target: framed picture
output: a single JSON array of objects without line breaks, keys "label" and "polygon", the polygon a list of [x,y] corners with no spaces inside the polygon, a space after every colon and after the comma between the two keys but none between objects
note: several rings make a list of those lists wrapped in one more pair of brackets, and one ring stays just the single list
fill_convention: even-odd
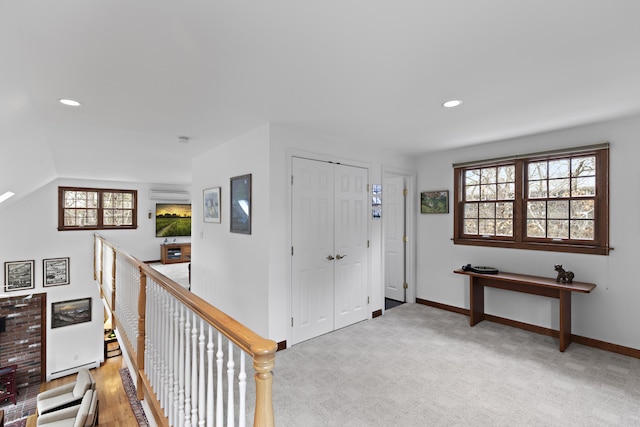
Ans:
[{"label": "framed picture", "polygon": [[382,204],[381,200],[382,194],[382,184],[372,184],[372,219],[381,219]]},{"label": "framed picture", "polygon": [[440,213],[449,213],[448,194],[448,190],[443,190],[441,191],[430,191],[421,193],[421,213],[425,214]]},{"label": "framed picture", "polygon": [[43,286],[45,287],[61,285],[65,285],[70,283],[69,274],[69,257],[63,258],[43,259]]},{"label": "framed picture", "polygon": [[221,223],[220,206],[220,201],[221,187],[214,187],[216,188],[205,189],[203,192],[203,206],[204,210],[203,214],[204,222]]},{"label": "framed picture", "polygon": [[251,234],[251,187],[252,175],[249,174],[241,176],[230,178],[230,231],[236,233]]},{"label": "framed picture", "polygon": [[5,262],[5,269],[4,278],[5,292],[12,291],[16,291],[26,289],[34,289],[34,260],[29,260],[27,261],[21,261]]},{"label": "framed picture", "polygon": [[92,317],[92,298],[86,298],[56,302],[51,304],[51,327],[56,328],[68,326],[81,323],[90,322]]}]

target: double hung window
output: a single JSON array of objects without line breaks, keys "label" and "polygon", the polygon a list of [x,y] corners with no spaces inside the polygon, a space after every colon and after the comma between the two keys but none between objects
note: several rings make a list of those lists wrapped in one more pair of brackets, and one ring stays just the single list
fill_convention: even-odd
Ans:
[{"label": "double hung window", "polygon": [[608,196],[608,144],[602,145],[477,162],[454,166],[454,184],[455,188],[454,205],[454,243],[462,244],[583,253],[608,254],[609,249],[608,234],[609,203]]}]

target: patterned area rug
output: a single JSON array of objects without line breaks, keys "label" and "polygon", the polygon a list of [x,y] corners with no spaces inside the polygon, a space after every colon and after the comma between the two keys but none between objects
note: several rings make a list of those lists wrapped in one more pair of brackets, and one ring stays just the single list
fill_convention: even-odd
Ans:
[{"label": "patterned area rug", "polygon": [[5,427],[18,427],[26,424],[26,417],[35,413],[36,405],[36,398],[40,388],[39,383],[25,388],[21,388],[20,387],[15,406],[11,401],[0,402],[0,409],[4,410],[5,423]]},{"label": "patterned area rug", "polygon": [[148,427],[149,423],[142,407],[141,402],[137,400],[136,389],[133,381],[130,375],[128,368],[123,368],[119,370],[123,386],[134,414],[138,422],[138,425],[142,427]]}]

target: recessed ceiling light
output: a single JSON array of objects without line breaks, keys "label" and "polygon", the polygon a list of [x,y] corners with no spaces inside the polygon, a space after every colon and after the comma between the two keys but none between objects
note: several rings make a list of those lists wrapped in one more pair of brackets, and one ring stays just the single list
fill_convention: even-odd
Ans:
[{"label": "recessed ceiling light", "polygon": [[446,108],[451,108],[456,107],[462,104],[464,102],[461,100],[450,100],[443,103],[442,106]]},{"label": "recessed ceiling light", "polygon": [[59,99],[59,102],[65,105],[70,106],[75,106],[73,107],[81,106],[81,103],[78,101],[72,99],[68,99],[62,98],[64,99]]},{"label": "recessed ceiling light", "polygon": [[1,195],[0,196],[0,203],[1,203],[15,195],[16,194],[10,191],[8,191]]}]

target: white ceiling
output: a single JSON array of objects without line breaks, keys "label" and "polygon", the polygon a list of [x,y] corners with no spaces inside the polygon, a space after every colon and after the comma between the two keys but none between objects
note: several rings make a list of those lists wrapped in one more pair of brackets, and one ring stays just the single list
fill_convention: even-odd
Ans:
[{"label": "white ceiling", "polygon": [[[0,0],[0,194],[9,189],[17,193],[29,192],[56,177],[87,178],[141,182],[190,182],[190,158],[268,121],[286,124],[354,144],[390,148],[408,153],[422,153],[558,129],[640,113],[640,0],[324,0],[231,1],[205,0]],[[58,98],[77,98],[84,106],[76,109],[59,105]],[[441,108],[443,100],[461,97],[465,104],[455,109]],[[180,134],[192,138],[188,145],[176,143]]]}]

